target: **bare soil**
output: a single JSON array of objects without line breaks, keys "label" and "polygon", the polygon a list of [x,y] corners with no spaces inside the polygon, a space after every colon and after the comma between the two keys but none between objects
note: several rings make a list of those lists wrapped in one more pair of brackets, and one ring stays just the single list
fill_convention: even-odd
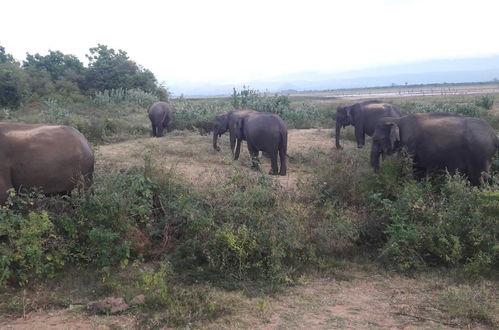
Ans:
[{"label": "bare soil", "polygon": [[[233,161],[230,150],[229,140],[227,135],[222,136],[219,140],[221,151],[217,152],[212,147],[212,137],[181,131],[158,138],[141,138],[114,144],[99,146],[95,148],[96,158],[96,170],[97,174],[113,170],[125,170],[134,166],[143,166],[145,157],[150,157],[156,166],[169,170],[174,170],[184,175],[186,179],[197,185],[202,184],[214,179],[217,174],[224,173],[233,170],[239,171],[254,172],[250,167],[251,163],[245,142],[241,148],[241,154],[238,161]],[[332,129],[309,129],[305,130],[290,130],[288,138],[288,153],[291,157],[288,161],[288,170],[286,176],[273,176],[283,187],[291,188],[295,186],[298,178],[308,172],[299,164],[293,164],[294,156],[306,154],[311,150],[316,150],[326,152],[338,152],[333,147]],[[261,169],[266,174],[270,169],[270,160],[260,155]],[[343,144],[350,145],[351,141],[342,141]]]}]

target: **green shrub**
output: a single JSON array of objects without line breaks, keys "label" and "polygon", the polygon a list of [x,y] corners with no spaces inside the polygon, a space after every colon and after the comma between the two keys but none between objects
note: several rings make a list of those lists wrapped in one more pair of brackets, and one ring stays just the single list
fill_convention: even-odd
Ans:
[{"label": "green shrub", "polygon": [[440,104],[418,103],[414,102],[403,106],[404,114],[418,113],[433,112],[440,112],[473,117],[480,117],[480,111],[479,107],[475,104],[467,103],[444,104]]},{"label": "green shrub", "polygon": [[226,102],[214,102],[200,101],[196,102],[192,101],[187,101],[184,99],[179,99],[171,102],[174,108],[172,123],[173,129],[183,130],[187,129],[192,130],[198,130],[202,135],[211,132],[214,118],[219,114],[233,109]]},{"label": "green shrub", "polygon": [[112,105],[117,105],[128,104],[133,105],[144,108],[148,108],[155,102],[159,101],[159,97],[155,94],[150,92],[147,92],[141,89],[128,89],[128,90],[120,88],[121,89],[115,89],[99,91],[95,92],[95,96],[92,98],[92,102],[95,106],[102,107],[106,107]]},{"label": "green shrub", "polygon": [[481,191],[469,185],[468,181],[458,175],[447,177],[444,183],[435,185],[429,180],[405,183],[398,194],[389,198],[383,198],[378,194],[371,195],[371,216],[383,225],[378,228],[386,234],[378,239],[382,246],[380,256],[381,260],[391,267],[404,271],[431,265],[462,266],[469,276],[485,275],[498,265],[499,230],[497,224],[497,209],[490,213],[490,208],[496,202],[491,202],[487,190]]},{"label": "green shrub", "polygon": [[0,287],[5,286],[8,282],[23,285],[27,284],[38,277],[50,277],[54,276],[57,270],[60,270],[67,260],[67,246],[62,242],[63,240],[57,232],[53,221],[46,211],[32,211],[24,215],[5,207],[0,207]]},{"label": "green shrub", "polygon": [[483,108],[487,110],[491,110],[493,106],[494,102],[494,97],[489,95],[484,95],[476,98],[474,104],[479,107]]}]

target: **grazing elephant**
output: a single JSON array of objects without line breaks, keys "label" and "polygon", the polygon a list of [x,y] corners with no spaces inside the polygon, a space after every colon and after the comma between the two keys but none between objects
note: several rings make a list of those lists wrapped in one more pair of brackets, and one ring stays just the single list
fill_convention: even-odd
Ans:
[{"label": "grazing elephant", "polygon": [[85,188],[92,184],[92,179],[94,167],[94,154],[85,137],[78,131],[72,127],[64,126],[37,124],[33,125],[14,123],[0,123],[0,205],[5,204],[7,197],[7,190],[13,188],[17,191],[21,189],[39,187],[47,194],[66,193],[70,192],[82,177]]},{"label": "grazing elephant", "polygon": [[159,137],[163,136],[163,129],[166,128],[169,133],[172,129],[171,124],[173,109],[168,103],[164,102],[155,102],[148,110],[148,115],[152,125],[152,137]]},{"label": "grazing elephant", "polygon": [[235,151],[234,148],[237,147],[237,154],[239,154],[240,146],[240,142],[239,140],[236,146],[236,137],[234,133],[234,127],[237,120],[251,113],[256,113],[256,111],[249,109],[243,109],[239,110],[233,110],[219,115],[214,119],[213,126],[213,147],[215,150],[220,151],[218,144],[217,146],[218,138],[224,133],[229,130],[231,150],[233,155]]},{"label": "grazing elephant", "polygon": [[441,170],[446,169],[452,172],[458,170],[467,176],[473,185],[480,185],[482,172],[488,173],[490,166],[490,160],[499,147],[499,140],[491,126],[486,122],[480,119],[441,113],[417,113],[398,118],[384,118],[379,121],[375,129],[371,153],[371,164],[376,172],[379,167],[379,156],[388,155],[405,147],[413,159],[415,174],[420,178],[426,175],[429,170]]},{"label": "grazing elephant", "polygon": [[[287,138],[288,136],[287,129],[282,119],[277,115],[269,113],[255,112],[240,118],[236,121],[234,132],[239,145],[241,140],[246,140],[249,152],[252,159],[252,167],[258,168],[258,159],[259,151],[262,151],[270,157],[271,163],[271,169],[269,174],[274,175],[286,175],[286,169]],[[238,159],[239,155],[239,148],[237,148],[233,159]],[[280,159],[280,171],[278,168],[278,164],[277,160],[278,154]]]},{"label": "grazing elephant", "polygon": [[365,135],[372,136],[374,132],[375,125],[380,118],[387,117],[399,117],[401,116],[399,108],[391,104],[376,100],[369,100],[349,106],[338,106],[336,114],[336,127],[335,136],[336,148],[342,149],[339,140],[341,127],[345,127],[349,125],[355,126],[355,134],[358,148],[362,148],[365,144]]}]

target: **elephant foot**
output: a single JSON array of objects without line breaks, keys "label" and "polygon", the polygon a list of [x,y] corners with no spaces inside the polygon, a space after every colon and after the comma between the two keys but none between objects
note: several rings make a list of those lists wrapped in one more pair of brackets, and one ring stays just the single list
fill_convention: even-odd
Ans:
[{"label": "elephant foot", "polygon": [[282,176],[286,176],[286,174],[287,176],[286,171],[283,171],[279,172],[279,175]]},{"label": "elephant foot", "polygon": [[278,175],[279,174],[278,171],[270,170],[268,174],[271,175]]},{"label": "elephant foot", "polygon": [[358,146],[356,147],[360,149],[364,147],[364,145],[358,145]]}]

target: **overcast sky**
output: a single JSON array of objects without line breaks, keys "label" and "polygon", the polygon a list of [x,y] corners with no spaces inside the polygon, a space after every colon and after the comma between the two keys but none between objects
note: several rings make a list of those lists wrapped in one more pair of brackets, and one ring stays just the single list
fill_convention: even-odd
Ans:
[{"label": "overcast sky", "polygon": [[100,0],[70,1],[8,0],[1,3],[0,28],[0,44],[18,60],[25,60],[26,53],[47,55],[49,49],[75,55],[86,63],[85,56],[90,48],[102,44],[126,51],[131,59],[154,73],[159,80],[170,84],[182,82],[241,83],[246,81],[267,79],[280,74],[306,71],[335,72],[430,59],[473,57],[499,54],[499,0],[355,0],[333,1],[305,0],[301,1],[247,0],[116,1]]}]

